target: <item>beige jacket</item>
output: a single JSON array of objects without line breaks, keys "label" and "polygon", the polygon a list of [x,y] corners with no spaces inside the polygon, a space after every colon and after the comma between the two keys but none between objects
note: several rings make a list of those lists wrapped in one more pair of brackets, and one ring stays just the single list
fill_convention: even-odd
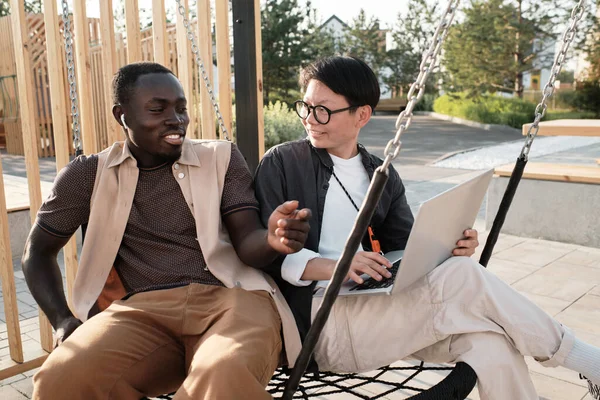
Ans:
[{"label": "beige jacket", "polygon": [[[292,312],[272,279],[263,272],[243,264],[237,255],[221,218],[220,207],[225,175],[228,168],[231,152],[231,143],[226,141],[206,140],[196,141],[184,140],[181,158],[173,166],[173,174],[196,221],[197,237],[209,270],[228,288],[240,287],[246,290],[267,290],[274,300],[281,317],[288,365],[293,366],[301,347],[300,339]],[[94,190],[92,195],[89,221],[73,291],[73,305],[78,318],[85,320],[101,294],[109,276],[123,236],[132,205],[138,178],[137,163],[125,142],[119,142],[100,153]]]}]

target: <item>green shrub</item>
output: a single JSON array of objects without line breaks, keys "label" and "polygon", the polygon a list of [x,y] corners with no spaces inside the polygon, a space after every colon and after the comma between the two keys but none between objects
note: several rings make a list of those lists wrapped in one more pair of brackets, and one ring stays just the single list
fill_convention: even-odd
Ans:
[{"label": "green shrub", "polygon": [[420,102],[415,105],[414,111],[433,111],[433,106],[434,102],[438,95],[437,94],[429,93],[425,93],[423,97]]},{"label": "green shrub", "polygon": [[264,124],[265,146],[265,150],[278,144],[298,139],[305,135],[305,130],[295,111],[285,103],[278,101],[274,102],[264,106]]},{"label": "green shrub", "polygon": [[434,101],[433,110],[439,113],[483,123],[492,124],[501,124],[519,128],[525,123],[532,122],[536,105],[530,102],[519,99],[509,98],[493,95],[484,95],[476,97],[470,97],[465,93],[449,93],[438,98]]}]

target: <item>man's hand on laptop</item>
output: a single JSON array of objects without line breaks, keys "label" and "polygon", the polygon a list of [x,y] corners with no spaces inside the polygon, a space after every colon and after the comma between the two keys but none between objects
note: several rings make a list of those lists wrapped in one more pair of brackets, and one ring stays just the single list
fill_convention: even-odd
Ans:
[{"label": "man's hand on laptop", "polygon": [[473,229],[468,229],[463,232],[464,236],[461,240],[457,241],[457,247],[454,249],[452,254],[455,256],[465,256],[469,257],[473,255],[475,251],[479,244],[478,238],[478,234],[477,230]]},{"label": "man's hand on laptop", "polygon": [[391,262],[379,253],[373,252],[359,251],[354,257],[351,264],[347,278],[361,285],[365,280],[360,276],[366,274],[380,282],[384,277],[389,278],[393,275],[386,269],[392,266]]}]

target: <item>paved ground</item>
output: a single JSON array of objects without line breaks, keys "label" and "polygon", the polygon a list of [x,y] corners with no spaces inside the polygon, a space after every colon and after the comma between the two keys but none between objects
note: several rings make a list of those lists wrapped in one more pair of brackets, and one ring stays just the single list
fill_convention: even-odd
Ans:
[{"label": "paved ground", "polygon": [[[581,246],[501,235],[489,265],[490,270],[560,321],[568,325],[583,339],[600,347],[600,249],[586,248]],[[394,164],[404,180],[410,205],[415,212],[421,202],[467,179],[478,171],[434,167],[429,164],[447,153],[522,139],[520,135],[512,131],[487,131],[423,117],[415,117],[413,124],[403,138],[403,148],[398,161]],[[541,398],[554,400],[591,399],[583,383],[575,373],[561,368],[547,369],[528,359],[532,377]],[[30,352],[38,349],[39,329],[35,302],[28,292],[19,264],[15,264],[15,272],[24,348]],[[386,142],[393,136],[395,116],[377,116],[362,134],[361,141],[372,151],[381,156]],[[20,400],[30,398],[32,389],[30,378],[34,370],[0,382],[0,400]],[[3,310],[4,304],[0,298],[0,366],[8,357],[8,344]],[[23,176],[23,161],[17,157],[3,157],[4,171]],[[23,181],[4,176],[15,185],[7,190],[7,198],[15,199],[24,196]],[[49,183],[55,174],[53,161],[43,160],[40,164],[43,170],[42,179]],[[431,385],[441,378],[440,374],[430,373],[419,379],[415,385]],[[597,149],[574,150],[554,156],[577,159],[585,151],[594,153]],[[380,393],[382,388],[372,385],[363,389],[366,395]],[[482,233],[481,243],[487,234],[483,230],[483,221],[480,217],[475,225]],[[385,398],[394,399],[405,398],[409,393],[396,393]],[[322,399],[345,398],[324,395]],[[479,399],[475,391],[468,399]]]}]

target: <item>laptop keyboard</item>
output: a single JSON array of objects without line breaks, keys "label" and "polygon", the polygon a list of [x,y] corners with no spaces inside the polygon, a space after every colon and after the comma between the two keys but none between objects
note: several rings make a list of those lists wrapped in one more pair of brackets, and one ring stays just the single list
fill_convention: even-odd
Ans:
[{"label": "laptop keyboard", "polygon": [[371,277],[367,279],[361,284],[357,284],[348,290],[350,291],[361,290],[366,290],[384,288],[391,286],[394,282],[397,272],[398,272],[401,260],[396,261],[389,270],[392,275],[389,279],[384,277],[380,282]]}]

